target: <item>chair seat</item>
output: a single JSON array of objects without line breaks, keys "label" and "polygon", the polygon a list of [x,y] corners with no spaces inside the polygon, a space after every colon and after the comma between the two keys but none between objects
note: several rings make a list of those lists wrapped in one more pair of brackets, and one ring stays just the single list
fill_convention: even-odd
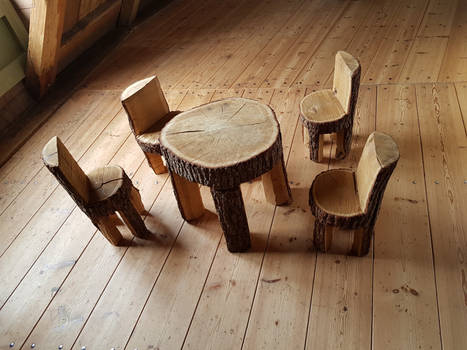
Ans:
[{"label": "chair seat", "polygon": [[139,135],[136,135],[136,140],[140,146],[144,147],[144,151],[151,153],[156,153],[160,154],[160,144],[159,140],[162,128],[175,116],[181,112],[177,111],[172,111],[165,116],[154,124],[147,130],[143,133]]},{"label": "chair seat", "polygon": [[346,114],[335,94],[329,89],[314,92],[306,96],[300,103],[300,110],[303,117],[313,122],[327,122],[340,119],[346,115]]},{"label": "chair seat", "polygon": [[159,139],[161,131],[161,129],[157,130],[150,130],[147,132],[136,136],[137,141],[139,144],[154,145],[158,145],[160,144]]},{"label": "chair seat", "polygon": [[120,189],[123,184],[124,171],[121,167],[112,165],[94,169],[87,175],[89,179],[91,191],[90,198],[91,196],[91,201],[101,201],[105,200],[109,198],[113,195]]},{"label": "chair seat", "polygon": [[312,193],[314,201],[323,211],[336,216],[343,216],[348,217],[362,214],[362,211],[360,207],[358,194],[356,189],[354,172],[349,169],[334,169],[322,173],[317,176],[313,182]]}]

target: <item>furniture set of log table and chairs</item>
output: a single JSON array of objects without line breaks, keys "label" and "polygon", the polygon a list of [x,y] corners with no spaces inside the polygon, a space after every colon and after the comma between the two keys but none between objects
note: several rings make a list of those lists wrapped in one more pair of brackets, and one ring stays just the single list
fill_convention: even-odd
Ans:
[{"label": "furniture set of log table and chairs", "polygon": [[[155,174],[169,173],[180,212],[184,220],[191,221],[203,216],[204,208],[200,192],[200,185],[209,186],[226,240],[230,252],[241,252],[250,249],[250,234],[240,184],[261,177],[266,199],[274,205],[286,205],[292,202],[291,190],[288,183],[283,154],[280,127],[273,110],[260,102],[242,98],[229,98],[202,105],[183,112],[170,111],[157,77],[153,76],[132,84],[122,93],[121,101],[128,115],[130,127]],[[368,139],[356,170],[336,169],[321,172],[314,180],[310,189],[309,203],[315,219],[314,244],[321,251],[326,252],[331,245],[334,226],[355,230],[352,254],[361,256],[367,254],[385,188],[399,158],[398,147],[389,135],[373,132]],[[119,244],[121,235],[110,217],[117,211],[135,236],[144,238],[149,234],[140,216],[144,212],[139,193],[121,167],[113,166],[99,168],[86,175],[56,136],[44,148],[42,157],[46,165],[97,227],[112,244]],[[349,152],[360,77],[360,63],[348,53],[340,51],[336,54],[333,89],[317,91],[305,97],[300,104],[300,117],[303,127],[303,135],[312,160],[322,162],[323,134],[332,134],[336,143],[336,159],[344,158]]]}]

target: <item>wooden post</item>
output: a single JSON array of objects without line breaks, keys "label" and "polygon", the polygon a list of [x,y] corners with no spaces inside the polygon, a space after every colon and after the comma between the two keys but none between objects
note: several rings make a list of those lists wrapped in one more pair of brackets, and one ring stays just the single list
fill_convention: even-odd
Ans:
[{"label": "wooden post", "polygon": [[49,87],[55,80],[57,72],[57,54],[61,44],[66,6],[66,0],[36,0],[31,15],[29,34],[29,38],[28,55],[26,73],[26,84],[32,95],[40,99],[46,92]]},{"label": "wooden post", "polygon": [[119,25],[122,26],[131,26],[136,17],[137,16],[140,5],[141,0],[123,0],[122,3],[120,15],[119,20]]}]

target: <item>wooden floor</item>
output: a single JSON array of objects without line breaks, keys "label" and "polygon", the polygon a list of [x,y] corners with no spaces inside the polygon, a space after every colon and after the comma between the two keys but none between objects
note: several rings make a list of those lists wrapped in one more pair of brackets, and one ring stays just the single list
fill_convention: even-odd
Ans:
[{"label": "wooden floor", "polygon": [[[205,0],[175,1],[137,27],[106,59],[0,170],[0,349],[14,348],[63,349],[232,349],[467,349],[467,95],[467,0]],[[227,96],[242,96],[261,100],[275,108],[281,127],[288,174],[294,201],[289,207],[274,207],[265,201],[260,181],[241,186],[253,240],[251,252],[239,254],[228,253],[208,188],[201,191],[208,210],[200,221],[188,224],[180,216],[167,175],[156,176],[148,166],[130,131],[119,97],[122,89],[137,79],[158,73],[172,109],[185,109]],[[394,136],[402,156],[385,194],[370,255],[360,258],[345,256],[351,235],[340,231],[332,254],[317,253],[312,244],[313,217],[308,206],[308,189],[316,173],[331,167],[355,167],[367,135],[376,129]],[[128,246],[112,247],[101,235],[42,164],[39,150],[53,135],[59,135],[85,170],[107,163],[121,164],[141,191],[148,214],[145,222],[156,237],[148,241],[134,239]],[[318,164],[307,159],[298,122],[298,102],[308,92],[331,84],[335,51],[346,50],[360,58],[362,77],[351,155],[343,161]],[[334,145],[325,148],[328,156]],[[122,226],[125,237],[132,237]]]}]

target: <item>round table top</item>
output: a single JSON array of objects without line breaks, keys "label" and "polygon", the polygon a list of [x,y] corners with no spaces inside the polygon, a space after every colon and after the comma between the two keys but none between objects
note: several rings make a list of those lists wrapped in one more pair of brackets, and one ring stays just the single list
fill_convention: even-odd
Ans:
[{"label": "round table top", "polygon": [[254,100],[241,98],[227,98],[197,107],[179,114],[166,124],[161,133],[160,143],[178,157],[190,163],[206,168],[212,168],[229,167],[248,160],[268,150],[277,140],[279,133],[279,126],[273,110],[268,106]]}]

